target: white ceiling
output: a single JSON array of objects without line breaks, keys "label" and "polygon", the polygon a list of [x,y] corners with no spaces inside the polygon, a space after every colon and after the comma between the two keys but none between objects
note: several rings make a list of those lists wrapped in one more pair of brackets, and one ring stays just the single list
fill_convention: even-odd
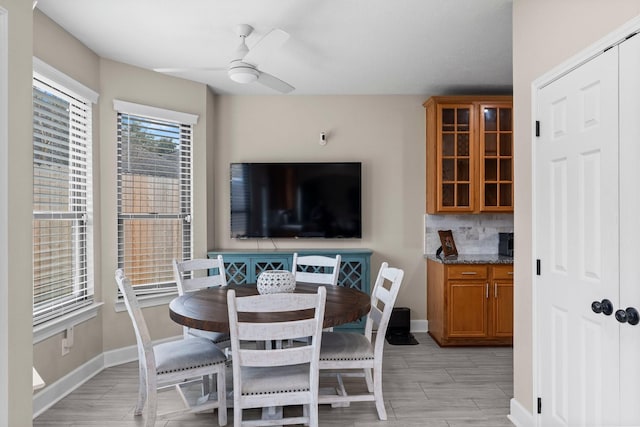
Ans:
[{"label": "white ceiling", "polygon": [[82,0],[38,0],[37,8],[102,57],[144,68],[194,68],[174,75],[207,84],[218,94],[279,94],[273,90],[257,83],[244,85],[230,81],[225,70],[207,71],[197,69],[227,66],[240,42],[235,30],[237,24],[246,23],[255,27],[254,33],[247,38],[249,49],[272,28],[279,28],[291,34],[289,40],[259,65],[260,69],[287,82],[297,88],[288,95],[361,94],[435,94],[510,93],[512,86],[512,0]]}]

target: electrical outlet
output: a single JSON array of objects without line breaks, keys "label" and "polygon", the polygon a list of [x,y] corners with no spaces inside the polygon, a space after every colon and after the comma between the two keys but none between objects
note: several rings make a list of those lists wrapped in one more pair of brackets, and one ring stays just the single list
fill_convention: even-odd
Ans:
[{"label": "electrical outlet", "polygon": [[61,345],[62,347],[62,356],[64,356],[69,353],[71,347],[73,346],[74,342],[74,331],[73,327],[68,327],[70,328],[67,328],[64,334]]}]

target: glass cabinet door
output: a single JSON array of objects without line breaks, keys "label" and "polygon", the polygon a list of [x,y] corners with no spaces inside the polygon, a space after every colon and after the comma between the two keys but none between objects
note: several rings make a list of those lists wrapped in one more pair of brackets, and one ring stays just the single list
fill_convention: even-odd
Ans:
[{"label": "glass cabinet door", "polygon": [[512,105],[481,105],[482,116],[480,125],[480,204],[480,211],[511,211],[513,207],[513,144]]},{"label": "glass cabinet door", "polygon": [[439,183],[438,200],[439,208],[443,210],[460,211],[469,211],[473,210],[474,169],[473,164],[473,137],[472,133],[473,107],[469,105],[448,105],[439,107],[438,111],[439,115],[438,150],[439,159],[438,166]]}]

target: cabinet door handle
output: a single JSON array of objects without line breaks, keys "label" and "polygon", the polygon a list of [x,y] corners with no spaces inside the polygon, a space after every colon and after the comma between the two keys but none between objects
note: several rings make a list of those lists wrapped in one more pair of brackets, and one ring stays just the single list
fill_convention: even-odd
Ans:
[{"label": "cabinet door handle", "polygon": [[486,299],[490,298],[489,297],[489,284],[487,281],[486,286]]},{"label": "cabinet door handle", "polygon": [[514,274],[513,271],[510,271],[506,273],[509,275],[513,275]]},{"label": "cabinet door handle", "polygon": [[460,275],[475,275],[478,273],[474,271],[464,271],[460,273],[462,274]]},{"label": "cabinet door handle", "polygon": [[498,297],[498,291],[497,282],[494,282],[494,298],[497,299]]}]

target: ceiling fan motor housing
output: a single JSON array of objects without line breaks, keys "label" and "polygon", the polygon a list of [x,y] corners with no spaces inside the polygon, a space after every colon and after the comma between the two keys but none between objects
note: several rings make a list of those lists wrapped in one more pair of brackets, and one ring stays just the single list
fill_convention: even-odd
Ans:
[{"label": "ceiling fan motor housing", "polygon": [[230,65],[228,72],[230,79],[234,81],[239,83],[246,84],[254,82],[258,79],[259,73],[256,68],[239,60],[234,60]]}]

